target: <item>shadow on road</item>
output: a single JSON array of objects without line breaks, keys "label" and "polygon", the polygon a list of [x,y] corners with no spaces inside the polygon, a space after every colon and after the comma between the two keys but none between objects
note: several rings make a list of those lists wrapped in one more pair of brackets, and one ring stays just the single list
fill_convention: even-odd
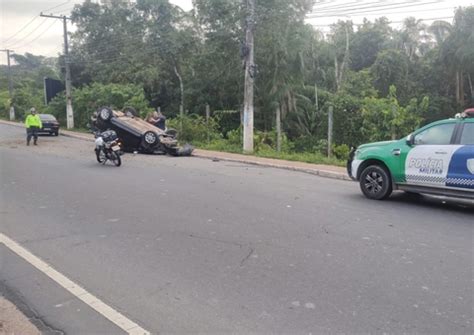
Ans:
[{"label": "shadow on road", "polygon": [[465,199],[443,197],[420,194],[410,194],[403,192],[394,192],[389,199],[381,201],[376,201],[367,199],[361,194],[353,194],[350,198],[355,201],[363,201],[367,206],[367,202],[375,202],[378,206],[382,206],[386,205],[390,206],[397,205],[408,206],[414,208],[418,207],[420,210],[433,209],[444,211],[448,210],[453,212],[465,214],[474,214],[474,201]]},{"label": "shadow on road", "polygon": [[387,201],[392,202],[416,206],[421,206],[425,208],[434,208],[442,210],[450,210],[465,213],[469,213],[474,214],[474,201],[465,199],[450,198],[427,195],[417,194],[408,194],[404,192],[395,192]]}]

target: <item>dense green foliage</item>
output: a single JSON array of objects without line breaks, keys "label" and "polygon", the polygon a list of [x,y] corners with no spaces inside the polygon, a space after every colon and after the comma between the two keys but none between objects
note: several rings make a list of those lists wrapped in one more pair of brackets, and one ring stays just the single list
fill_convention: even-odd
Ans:
[{"label": "dense green foliage", "polygon": [[[256,11],[255,51],[256,63],[255,122],[256,127],[255,146],[261,152],[270,152],[276,148],[275,109],[280,106],[284,133],[283,151],[326,154],[327,118],[329,105],[334,107],[334,153],[342,158],[351,144],[402,137],[420,125],[438,119],[452,116],[463,108],[474,104],[474,7],[458,8],[452,23],[437,20],[430,27],[412,17],[407,18],[400,29],[394,29],[385,17],[355,27],[350,20],[333,24],[330,34],[325,36],[306,23],[305,17],[311,9],[312,0],[258,0]],[[241,142],[240,117],[243,101],[243,75],[242,60],[247,51],[244,45],[246,8],[240,1],[224,0],[194,0],[194,10],[186,13],[166,0],[141,0],[131,3],[115,0],[108,6],[89,1],[75,7],[71,17],[77,29],[72,35],[72,76],[75,89],[73,97],[77,124],[83,127],[94,108],[104,104],[119,108],[130,104],[144,114],[151,108],[160,107],[173,126],[182,130],[182,139],[215,148],[239,151]],[[58,77],[62,70],[62,58],[56,66],[48,59],[27,54],[16,58],[14,69],[15,87],[14,103],[20,115],[33,104],[43,110],[41,78],[46,75]],[[5,75],[1,72],[0,105],[2,115],[6,115],[7,100]],[[64,120],[64,104],[59,96],[47,109]],[[210,105],[213,117],[206,124],[205,105]],[[181,103],[187,115],[177,119]]]}]

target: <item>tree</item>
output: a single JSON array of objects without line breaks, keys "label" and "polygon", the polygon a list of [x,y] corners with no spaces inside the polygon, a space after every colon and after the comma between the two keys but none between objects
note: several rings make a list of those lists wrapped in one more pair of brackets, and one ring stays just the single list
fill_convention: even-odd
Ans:
[{"label": "tree", "polygon": [[406,107],[401,107],[396,95],[396,87],[392,85],[389,90],[389,95],[385,98],[365,98],[363,102],[362,114],[363,118],[363,132],[369,141],[393,140],[397,139],[410,133],[419,126],[422,120],[421,117],[428,107],[429,100],[426,96],[419,103],[417,98],[412,99]]},{"label": "tree", "polygon": [[379,52],[383,50],[388,42],[392,31],[387,18],[383,17],[377,20],[373,23],[365,19],[362,25],[354,35],[351,42],[351,70],[358,71],[367,68],[373,65]]},{"label": "tree", "polygon": [[427,44],[429,44],[429,36],[427,33],[427,27],[422,20],[413,17],[409,17],[404,20],[403,24],[403,28],[399,35],[401,45],[400,46],[405,52],[411,62],[420,56],[424,55],[427,49]]},{"label": "tree", "polygon": [[[446,38],[441,46],[441,51],[440,56],[444,63],[451,71],[452,75],[452,79],[455,83],[455,92],[456,102],[462,106],[466,106],[466,96],[468,96],[471,103],[474,101],[474,89],[473,85],[474,69],[474,7],[461,8],[456,11],[452,30],[449,36]],[[469,92],[467,95],[464,87],[467,80]]]},{"label": "tree", "polygon": [[340,21],[331,27],[331,31],[330,39],[334,46],[335,53],[334,58],[334,65],[336,84],[335,90],[337,91],[342,87],[343,83],[344,76],[350,64],[350,42],[352,38],[353,33],[353,26],[352,21]]},{"label": "tree", "polygon": [[409,95],[409,59],[405,54],[395,50],[391,49],[380,52],[370,70],[371,74],[374,79],[374,86],[378,91],[380,96],[387,96],[389,93],[389,89],[391,85],[395,85],[397,87],[405,88],[399,95],[405,98]]}]

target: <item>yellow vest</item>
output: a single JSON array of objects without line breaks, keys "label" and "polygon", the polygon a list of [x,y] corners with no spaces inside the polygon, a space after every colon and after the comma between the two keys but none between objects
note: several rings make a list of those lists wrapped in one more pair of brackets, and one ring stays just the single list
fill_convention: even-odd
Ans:
[{"label": "yellow vest", "polygon": [[25,123],[26,128],[30,128],[31,126],[35,126],[41,128],[42,128],[42,123],[40,118],[38,114],[34,115],[33,114],[29,114],[26,118]]}]

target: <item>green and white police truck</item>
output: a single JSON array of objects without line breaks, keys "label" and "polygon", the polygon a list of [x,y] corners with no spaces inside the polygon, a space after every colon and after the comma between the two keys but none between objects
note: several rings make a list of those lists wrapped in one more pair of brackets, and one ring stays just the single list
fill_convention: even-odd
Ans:
[{"label": "green and white police truck", "polygon": [[401,140],[363,144],[351,152],[347,166],[349,176],[353,179],[359,181],[361,190],[364,195],[371,199],[381,200],[389,197],[394,189],[414,193],[422,193],[463,198],[474,199],[474,107],[459,114],[455,118],[438,121],[424,126]]}]

